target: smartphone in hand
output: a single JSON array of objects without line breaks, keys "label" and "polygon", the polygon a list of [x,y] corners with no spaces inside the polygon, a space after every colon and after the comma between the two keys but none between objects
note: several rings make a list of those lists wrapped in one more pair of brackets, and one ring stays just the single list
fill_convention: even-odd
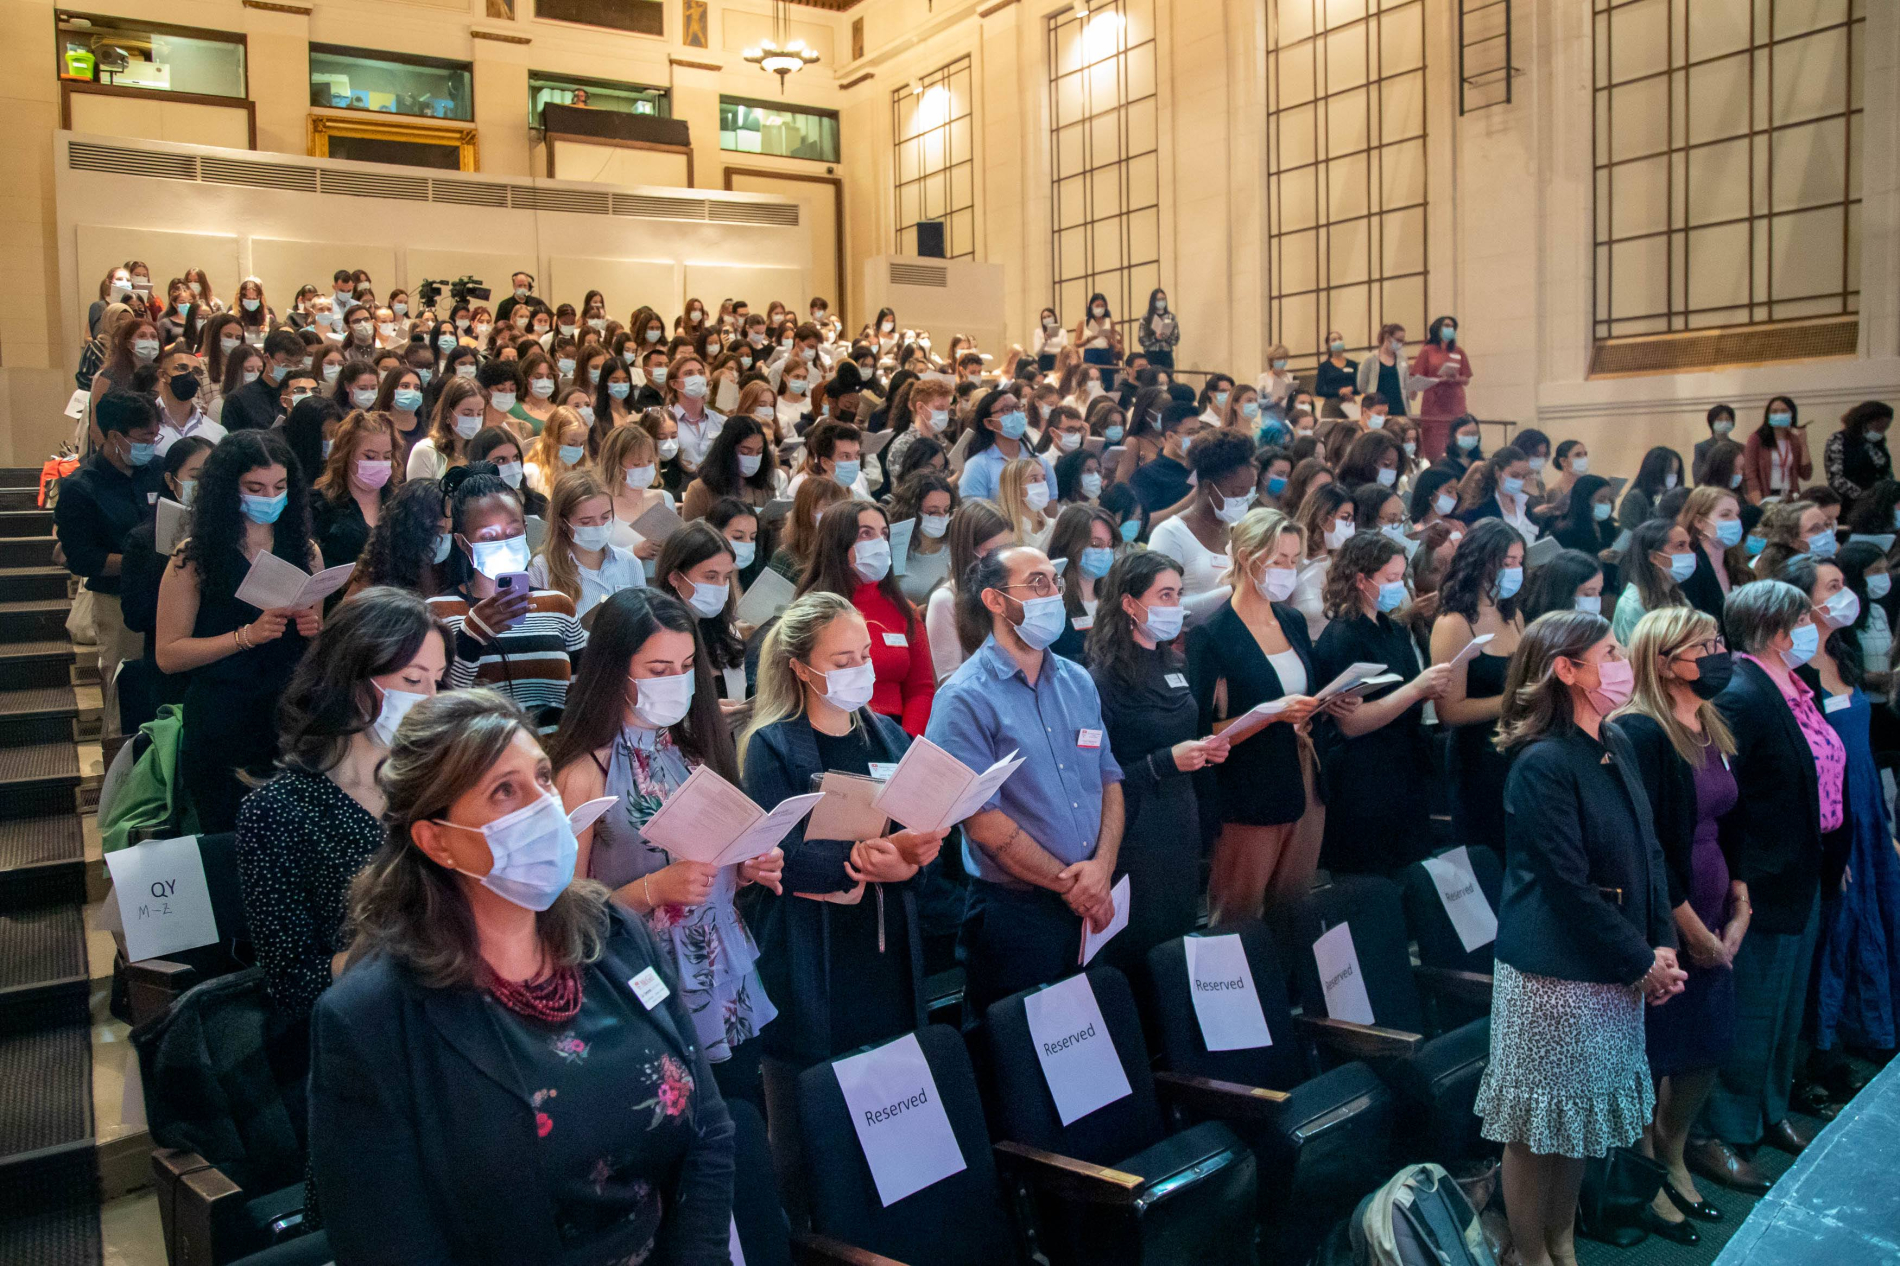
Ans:
[{"label": "smartphone in hand", "polygon": [[498,577],[497,584],[500,591],[522,599],[528,598],[531,593],[531,585],[527,572],[510,572]]}]

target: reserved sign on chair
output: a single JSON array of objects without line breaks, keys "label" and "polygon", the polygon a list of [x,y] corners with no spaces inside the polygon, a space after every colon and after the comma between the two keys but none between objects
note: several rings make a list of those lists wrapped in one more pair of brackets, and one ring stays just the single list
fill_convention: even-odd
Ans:
[{"label": "reserved sign on chair", "polygon": [[883,1205],[888,1206],[967,1168],[941,1100],[928,1062],[913,1032],[870,1050],[834,1062],[832,1066]]},{"label": "reserved sign on chair", "polygon": [[1108,1104],[1130,1095],[1132,1090],[1086,974],[1073,976],[1025,997],[1026,1018],[1036,1053],[1063,1127]]}]

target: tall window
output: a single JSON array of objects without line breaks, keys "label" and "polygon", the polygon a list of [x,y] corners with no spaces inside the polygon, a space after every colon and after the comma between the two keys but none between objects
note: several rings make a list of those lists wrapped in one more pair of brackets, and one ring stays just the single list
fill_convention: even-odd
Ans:
[{"label": "tall window", "polygon": [[1160,283],[1153,0],[1095,0],[1084,15],[1066,8],[1048,20],[1051,79],[1053,214],[1052,272],[1055,308],[1067,324],[1079,320],[1093,291],[1106,294],[1116,318],[1133,321],[1145,310],[1148,293]]},{"label": "tall window", "polygon": [[1848,314],[1858,311],[1860,171],[1854,160],[1861,130],[1864,68],[1858,47],[1864,29],[1866,0],[1595,0],[1595,333],[1601,338]]},{"label": "tall window", "polygon": [[916,225],[921,220],[944,223],[944,255],[951,258],[974,256],[972,113],[972,74],[970,57],[965,57],[893,91],[891,100],[895,143],[897,254],[917,254]]},{"label": "tall window", "polygon": [[1268,65],[1268,202],[1271,335],[1289,348],[1295,366],[1314,364],[1328,332],[1338,330],[1355,356],[1374,348],[1381,324],[1402,322],[1411,338],[1422,337],[1427,323],[1425,257],[1427,156],[1423,0],[1268,0],[1270,21]]}]

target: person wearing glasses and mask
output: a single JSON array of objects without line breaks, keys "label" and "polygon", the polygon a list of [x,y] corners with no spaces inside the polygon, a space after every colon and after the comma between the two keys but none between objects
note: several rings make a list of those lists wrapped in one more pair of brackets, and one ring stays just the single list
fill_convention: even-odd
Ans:
[{"label": "person wearing glasses and mask", "polygon": [[[1008,386],[990,390],[979,399],[971,416],[968,445],[958,485],[959,496],[964,499],[1000,500],[1002,470],[1013,460],[1037,457],[1029,448],[1027,413],[1021,400]],[[1048,487],[1052,490],[1057,486],[1053,461],[1045,454],[1039,457],[1045,467]]]},{"label": "person wearing glasses and mask", "polygon": [[972,769],[982,770],[1014,751],[1026,760],[965,826],[965,867],[974,875],[962,932],[962,952],[967,974],[965,1003],[972,1015],[1018,990],[1052,982],[1074,972],[1084,925],[1103,931],[1116,914],[1111,889],[1123,832],[1122,772],[1108,743],[1097,689],[1085,669],[1048,651],[1066,624],[1064,601],[1054,567],[1041,550],[1011,545],[979,558],[959,581],[958,596],[973,623],[980,617],[991,630],[976,652],[940,685],[925,736]]}]

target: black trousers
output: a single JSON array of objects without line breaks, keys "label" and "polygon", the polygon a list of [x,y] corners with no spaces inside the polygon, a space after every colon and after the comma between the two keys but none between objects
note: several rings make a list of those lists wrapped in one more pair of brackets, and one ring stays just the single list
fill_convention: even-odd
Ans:
[{"label": "black trousers", "polygon": [[1083,922],[1058,895],[1045,889],[1018,890],[982,880],[972,880],[958,951],[965,968],[964,1016],[966,1025],[979,1024],[988,1005],[1019,991],[1052,982],[1078,971]]}]

